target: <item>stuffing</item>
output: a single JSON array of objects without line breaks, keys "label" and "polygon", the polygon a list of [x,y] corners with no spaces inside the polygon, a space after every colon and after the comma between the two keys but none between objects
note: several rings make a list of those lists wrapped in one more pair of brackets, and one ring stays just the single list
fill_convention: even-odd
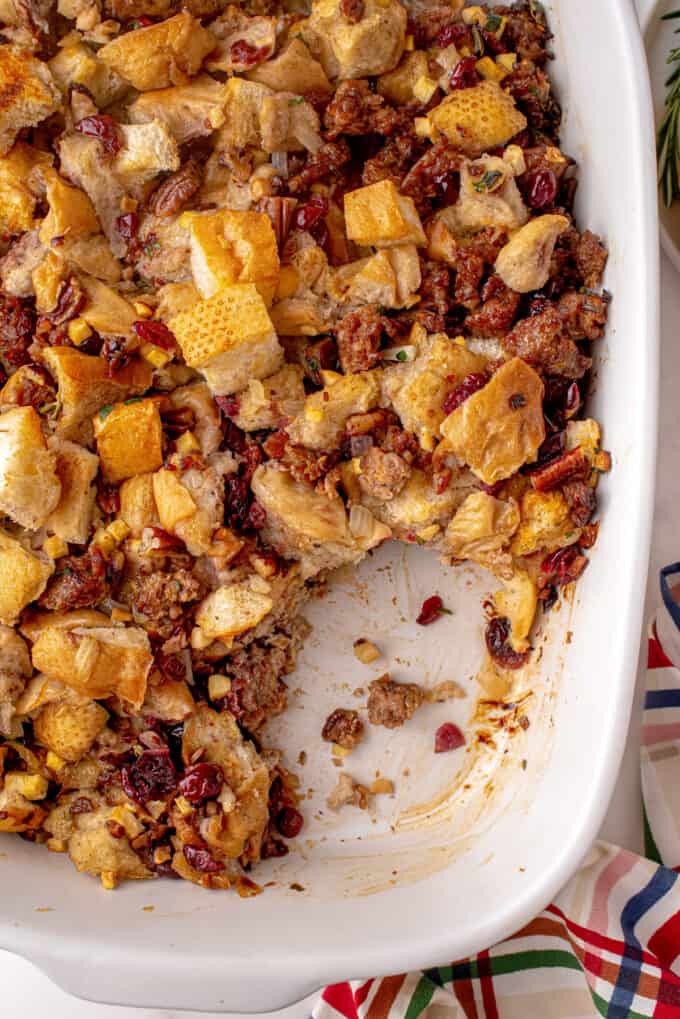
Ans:
[{"label": "stuffing", "polygon": [[395,538],[422,543],[440,540],[444,529],[458,507],[475,487],[474,478],[466,472],[456,475],[443,492],[434,492],[432,478],[419,469],[414,469],[405,485],[395,497],[387,501],[376,499],[366,495],[362,496],[362,503],[381,521],[390,528]]},{"label": "stuffing", "polygon": [[541,380],[534,370],[519,358],[512,358],[501,367],[484,387],[470,396],[446,418],[440,428],[447,445],[485,484],[492,485],[511,476],[524,464],[534,462],[539,448],[545,437],[545,429],[542,406],[544,388]]},{"label": "stuffing", "polygon": [[111,485],[136,475],[151,472],[159,468],[163,462],[161,421],[157,401],[151,399],[141,400],[134,399],[101,408],[93,419],[94,431],[103,477]]},{"label": "stuffing", "polygon": [[375,255],[346,264],[334,270],[330,277],[327,292],[331,298],[350,305],[375,304],[385,308],[396,309],[407,307],[418,302],[416,295],[421,283],[420,261],[415,245],[406,244],[378,251]]},{"label": "stuffing", "polygon": [[66,184],[57,172],[45,167],[42,171],[42,175],[46,180],[46,199],[49,210],[40,227],[39,234],[40,243],[48,247],[62,237],[87,236],[98,233],[100,226],[92,203],[86,194],[79,188]]},{"label": "stuffing", "polygon": [[142,707],[143,714],[158,718],[164,722],[181,722],[194,712],[196,705],[190,690],[186,682],[169,679],[165,678],[159,681],[158,674],[151,673],[147,688],[145,701]]},{"label": "stuffing", "polygon": [[65,761],[74,762],[83,757],[90,749],[96,738],[106,725],[109,713],[95,701],[82,696],[71,690],[66,690],[59,700],[45,704],[33,718],[33,732],[38,743],[46,747]]},{"label": "stuffing", "polygon": [[552,255],[558,239],[570,226],[570,222],[565,216],[555,215],[543,215],[531,220],[515,233],[499,254],[495,265],[496,271],[506,286],[520,293],[529,293],[544,287],[550,276]]},{"label": "stuffing", "polygon": [[17,541],[4,532],[0,530],[0,623],[11,626],[16,623],[23,609],[42,594],[53,571],[54,566],[47,556],[35,554],[27,550]]},{"label": "stuffing", "polygon": [[120,129],[125,143],[113,161],[113,169],[128,193],[139,199],[143,198],[145,186],[160,173],[179,170],[180,160],[178,147],[166,124],[159,120],[153,120],[147,123],[139,124],[121,125]]},{"label": "stuffing", "polygon": [[412,198],[400,195],[392,180],[385,180],[346,193],[344,197],[344,207],[347,236],[358,244],[385,247],[411,243],[420,246],[427,244],[426,238]]},{"label": "stuffing", "polygon": [[[38,229],[31,229],[13,241],[5,256],[0,259],[0,284],[5,293],[13,297],[24,298],[36,295],[33,280],[33,273],[43,262],[47,252],[38,239]],[[7,222],[3,223],[0,218],[0,242]],[[2,192],[2,186],[0,182],[0,196]]]},{"label": "stuffing", "polygon": [[61,96],[47,65],[33,56],[29,52],[10,45],[1,45],[0,50],[0,157],[8,153],[20,131],[35,126],[59,109]]},{"label": "stuffing", "polygon": [[256,577],[257,584],[245,581],[218,588],[199,604],[195,617],[196,625],[200,632],[200,639],[208,642],[219,639],[229,648],[235,638],[257,626],[271,611],[274,603],[269,595],[269,585],[262,578]]},{"label": "stuffing", "polygon": [[313,106],[302,98],[290,92],[282,92],[264,96],[259,111],[259,128],[261,144],[265,152],[272,153],[281,151],[292,152],[306,150],[312,153],[317,153],[323,143],[320,133],[320,122],[319,117]]},{"label": "stuffing", "polygon": [[127,89],[127,85],[121,76],[105,63],[91,47],[82,42],[74,42],[59,49],[49,61],[48,66],[56,83],[66,98],[72,86],[77,85],[85,88],[92,97],[97,107],[101,109],[122,98]]},{"label": "stuffing", "polygon": [[19,701],[23,693],[26,683],[32,672],[29,652],[25,641],[8,625],[0,624],[0,734],[7,738],[16,738],[22,735],[22,727],[17,717]]},{"label": "stuffing", "polygon": [[447,527],[444,537],[444,550],[456,560],[470,559],[504,577],[512,572],[512,561],[506,551],[520,523],[520,514],[515,500],[503,501],[483,492],[473,492],[466,498]]},{"label": "stuffing", "polygon": [[399,64],[394,70],[384,73],[378,78],[377,87],[378,94],[383,96],[386,100],[396,105],[407,105],[415,100],[414,88],[419,80],[428,76],[429,72],[428,56],[425,51],[416,49],[405,53]]},{"label": "stuffing", "polygon": [[398,63],[405,46],[407,17],[405,8],[395,0],[364,0],[360,19],[352,21],[344,16],[340,0],[313,0],[311,17],[299,26],[300,33],[322,65],[328,77],[346,79],[380,75],[393,69]]},{"label": "stuffing", "polygon": [[218,135],[217,146],[218,150],[238,151],[260,144],[260,113],[264,100],[274,93],[267,86],[238,77],[231,77],[223,87],[223,126]]},{"label": "stuffing", "polygon": [[154,493],[153,473],[144,473],[132,477],[124,481],[120,487],[120,518],[130,529],[131,535],[135,538],[139,538],[146,527],[160,526]]},{"label": "stuffing", "polygon": [[156,119],[163,121],[179,146],[193,139],[209,135],[225,123],[228,86],[202,73],[187,84],[146,92],[138,96],[128,109],[129,118],[132,123],[147,123]]},{"label": "stuffing", "polygon": [[131,303],[124,298],[118,291],[93,278],[83,277],[80,282],[87,299],[80,315],[98,334],[105,336],[132,336],[136,313]]},{"label": "stuffing", "polygon": [[325,385],[323,389],[307,396],[302,412],[286,428],[292,442],[312,449],[321,450],[335,447],[340,441],[348,418],[354,414],[366,412],[379,405],[380,397],[380,373],[376,371],[346,375],[325,371],[323,375]]},{"label": "stuffing", "polygon": [[444,135],[466,154],[475,157],[503,145],[527,127],[526,117],[518,109],[513,99],[495,82],[487,80],[472,87],[454,91],[428,113],[428,118],[435,133]]},{"label": "stuffing", "polygon": [[126,254],[127,246],[117,228],[117,220],[121,213],[121,203],[126,196],[125,189],[116,176],[110,162],[101,160],[101,148],[98,139],[78,133],[67,134],[61,137],[58,148],[60,159],[60,173],[88,194],[96,213],[101,227],[109,242],[113,253],[117,257],[122,257]]},{"label": "stuffing", "polygon": [[215,46],[215,37],[185,10],[173,17],[152,25],[127,32],[102,47],[98,52],[98,57],[103,63],[140,92],[146,92],[171,86],[186,84],[189,77],[197,74],[205,57]]},{"label": "stuffing", "polygon": [[[33,174],[36,167],[43,168],[49,167],[54,159],[48,154],[37,150],[23,142],[17,142],[4,156],[0,156],[0,240],[32,229],[36,204],[40,195],[40,188]],[[3,286],[7,289],[4,277],[3,270]]]},{"label": "stuffing", "polygon": [[[250,80],[264,85],[277,92],[286,91],[301,95],[312,92],[330,92],[331,86],[321,63],[313,57],[308,47],[299,36],[293,36],[278,54],[248,71],[246,77]],[[208,60],[208,67],[212,66]]]},{"label": "stuffing", "polygon": [[530,489],[523,494],[520,503],[520,523],[511,545],[511,553],[516,556],[527,556],[539,551],[551,552],[577,539],[579,533],[574,527],[570,514],[570,508],[563,494],[558,491],[540,492]]},{"label": "stuffing", "polygon": [[302,413],[305,402],[305,391],[303,383],[303,369],[297,365],[285,364],[278,372],[262,380],[253,379],[237,398],[238,410],[231,416],[234,423],[244,431],[256,431],[281,427],[291,419]]},{"label": "stuffing", "polygon": [[48,449],[56,455],[56,473],[61,486],[61,492],[59,501],[45,522],[48,532],[56,535],[67,542],[86,543],[91,532],[95,503],[96,490],[94,484],[99,467],[99,458],[80,445],[54,435],[48,441]]},{"label": "stuffing", "polygon": [[261,63],[274,53],[276,42],[276,17],[256,16],[250,17],[242,12],[237,5],[229,5],[225,12],[211,22],[210,30],[215,40],[214,48],[206,60],[206,67],[210,72],[219,71],[231,73],[249,71],[253,63],[249,55],[256,51]]},{"label": "stuffing", "polygon": [[506,580],[504,589],[495,593],[494,602],[498,613],[510,621],[510,643],[514,651],[523,653],[530,647],[528,637],[535,617],[537,606],[537,592],[536,585],[526,572],[518,570],[510,578]]},{"label": "stuffing", "polygon": [[213,534],[224,521],[224,483],[222,475],[210,466],[191,467],[187,470],[181,470],[181,462],[171,464],[174,470],[163,469],[154,474],[152,481],[154,498],[161,526],[182,540],[191,554],[195,556],[206,554],[211,547]]},{"label": "stuffing", "polygon": [[456,202],[446,207],[436,215],[435,224],[430,235],[430,257],[437,257],[437,243],[441,244],[436,227],[445,228],[455,237],[464,236],[489,227],[512,231],[527,224],[529,213],[516,182],[517,170],[522,171],[523,163],[514,167],[507,153],[516,146],[510,146],[503,157],[484,156],[474,162],[464,161],[460,171],[460,191]]},{"label": "stuffing", "polygon": [[202,297],[209,298],[225,286],[240,283],[253,283],[267,306],[271,305],[278,286],[279,276],[279,253],[271,219],[264,213],[224,209],[215,212],[201,213],[185,213],[181,218],[181,224],[189,229],[191,240],[191,269],[195,283]]},{"label": "stuffing", "polygon": [[0,416],[0,511],[22,526],[33,531],[44,525],[50,514],[60,502],[61,486],[56,471],[56,454],[48,449],[42,430],[40,417],[32,407],[13,407]]}]

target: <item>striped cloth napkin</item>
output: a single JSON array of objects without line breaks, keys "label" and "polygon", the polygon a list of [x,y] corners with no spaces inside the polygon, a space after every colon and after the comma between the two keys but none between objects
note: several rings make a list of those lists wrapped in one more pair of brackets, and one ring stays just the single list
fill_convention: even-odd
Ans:
[{"label": "striped cloth napkin", "polygon": [[[680,566],[679,562],[661,571],[662,605],[649,628],[647,680],[641,752],[646,858],[601,841],[595,844],[580,869],[550,907],[511,938],[471,958],[421,972],[344,983],[326,987],[313,1011],[313,1019],[591,1019],[602,1015],[610,1019],[680,1019],[680,886],[675,868],[680,869],[680,667],[680,622]],[[670,586],[677,574],[679,585]]]}]

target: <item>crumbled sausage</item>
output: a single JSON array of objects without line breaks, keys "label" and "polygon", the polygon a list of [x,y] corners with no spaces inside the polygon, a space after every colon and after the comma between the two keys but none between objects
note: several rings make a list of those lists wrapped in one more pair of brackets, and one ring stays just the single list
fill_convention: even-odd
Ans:
[{"label": "crumbled sausage", "polygon": [[395,134],[388,138],[375,155],[366,160],[362,172],[361,182],[365,186],[385,180],[392,180],[398,187],[416,157],[421,145],[414,133],[399,133]]},{"label": "crumbled sausage", "polygon": [[41,607],[56,612],[63,612],[95,606],[111,593],[111,584],[107,576],[106,560],[99,549],[95,547],[81,556],[67,556],[60,559],[56,571],[38,602]]},{"label": "crumbled sausage", "polygon": [[35,324],[35,316],[28,302],[0,294],[0,363],[9,375],[19,367],[32,361],[27,349],[32,341]]},{"label": "crumbled sausage", "polygon": [[536,133],[556,142],[561,120],[561,109],[552,92],[547,74],[530,60],[521,60],[512,72],[503,81],[503,89],[511,94],[518,107],[526,116],[530,127]]},{"label": "crumbled sausage", "polygon": [[418,685],[411,683],[399,683],[390,679],[389,674],[384,676],[372,682],[369,686],[369,695],[367,705],[369,722],[373,725],[381,725],[389,729],[398,728],[411,718],[415,712],[422,704],[425,698],[423,691]]},{"label": "crumbled sausage", "polygon": [[494,12],[507,18],[503,41],[507,46],[509,51],[518,53],[522,60],[532,61],[537,64],[545,63],[549,55],[547,47],[551,38],[546,22],[537,5],[532,9],[528,3],[518,5],[498,7]]},{"label": "crumbled sausage", "polygon": [[584,527],[588,524],[596,509],[597,503],[597,498],[595,489],[583,481],[571,481],[563,485],[562,492],[569,506],[571,519],[576,527]]},{"label": "crumbled sausage", "polygon": [[384,316],[380,314],[376,305],[366,305],[345,315],[334,328],[340,362],[343,372],[349,374],[371,369],[380,361],[379,351],[383,333]]},{"label": "crumbled sausage", "polygon": [[359,485],[364,494],[381,501],[388,501],[394,498],[404,487],[411,473],[411,468],[397,453],[386,453],[373,445],[360,459]]},{"label": "crumbled sausage", "polygon": [[506,287],[500,280],[502,286],[475,311],[468,315],[465,321],[465,328],[471,335],[486,338],[502,336],[512,328],[516,318],[521,300],[521,295]]},{"label": "crumbled sausage", "polygon": [[291,194],[297,194],[308,190],[314,184],[322,180],[326,183],[331,183],[333,177],[351,158],[351,151],[345,139],[341,138],[336,141],[330,141],[324,144],[316,153],[308,155],[303,168],[289,179],[288,188]]},{"label": "crumbled sausage", "polygon": [[553,305],[549,305],[539,314],[521,321],[501,341],[506,352],[520,357],[536,368],[546,373],[562,375],[571,379],[581,378],[590,367],[591,359],[583,355],[565,330],[560,314]]},{"label": "crumbled sausage", "polygon": [[362,79],[350,79],[340,84],[324,114],[324,125],[328,139],[332,141],[342,134],[351,135],[362,135],[373,133],[384,135],[391,135],[403,121],[402,115],[387,103],[383,97],[370,89],[367,81]]},{"label": "crumbled sausage", "polygon": [[425,153],[410,169],[402,181],[401,188],[402,193],[412,198],[420,211],[426,211],[434,198],[446,196],[447,201],[456,201],[458,186],[458,175],[463,159],[462,153],[446,139],[442,139],[431,146]]},{"label": "crumbled sausage", "polygon": [[569,337],[577,341],[586,339],[591,341],[601,338],[604,333],[608,317],[608,302],[606,298],[593,292],[568,291],[559,298],[557,308],[564,327]]},{"label": "crumbled sausage", "polygon": [[354,749],[364,738],[364,725],[356,710],[350,709],[337,708],[331,712],[324,724],[322,731],[322,737],[324,741],[334,743],[345,749],[350,750]]},{"label": "crumbled sausage", "polygon": [[200,599],[204,593],[203,585],[188,569],[180,568],[167,573],[159,571],[140,575],[133,580],[130,598],[134,609],[146,617],[148,626],[161,636],[170,636],[176,622],[183,617],[187,605]]},{"label": "crumbled sausage", "polygon": [[576,260],[584,285],[588,288],[593,289],[600,286],[608,258],[607,250],[599,237],[587,229],[580,236],[576,252]]},{"label": "crumbled sausage", "polygon": [[452,303],[452,299],[450,291],[450,270],[444,263],[421,259],[421,285],[419,290],[420,300],[413,317],[418,322],[429,332],[439,332],[445,329],[447,315]]}]

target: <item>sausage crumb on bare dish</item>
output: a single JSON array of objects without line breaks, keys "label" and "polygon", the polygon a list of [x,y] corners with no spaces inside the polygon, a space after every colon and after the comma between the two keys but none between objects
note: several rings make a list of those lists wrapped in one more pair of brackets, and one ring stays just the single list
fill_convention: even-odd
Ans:
[{"label": "sausage crumb on bare dish", "polygon": [[[301,607],[334,569],[358,562],[386,539],[420,545],[451,567],[468,560],[488,569],[498,584],[486,625],[486,648],[500,670],[527,663],[536,614],[582,574],[597,536],[597,481],[610,466],[598,422],[583,415],[592,347],[605,332],[610,297],[601,287],[608,252],[599,238],[575,222],[576,165],[559,145],[560,109],[547,74],[551,36],[540,4],[532,1],[492,7],[437,0],[313,0],[310,7],[267,0],[230,5],[223,0],[46,0],[38,6],[7,0],[0,36],[0,828],[62,853],[109,888],[128,878],[174,877],[251,896],[261,889],[243,873],[261,860],[284,855],[304,824],[297,781],[263,737],[263,724],[286,708],[286,683],[308,631]],[[421,687],[384,678],[369,684],[368,717],[372,725],[399,727],[427,698]],[[346,749],[364,734],[357,712],[342,710],[327,720],[323,737]],[[343,773],[329,802],[367,804],[370,792]],[[461,747],[464,735],[441,719],[435,751]],[[426,626],[448,610],[433,594],[417,621]],[[379,649],[363,639],[354,651],[367,664]],[[459,695],[454,683],[433,700]]]}]

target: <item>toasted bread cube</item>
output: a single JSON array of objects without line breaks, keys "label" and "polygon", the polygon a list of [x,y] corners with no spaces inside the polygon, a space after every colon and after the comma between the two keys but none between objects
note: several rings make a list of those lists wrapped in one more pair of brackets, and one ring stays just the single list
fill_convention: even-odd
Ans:
[{"label": "toasted bread cube", "polygon": [[248,580],[219,588],[210,594],[199,604],[195,618],[203,636],[212,640],[219,639],[230,645],[235,637],[255,627],[273,609],[273,601],[268,595],[252,589]]},{"label": "toasted bread cube", "polygon": [[441,532],[450,520],[456,510],[473,488],[474,478],[463,473],[456,484],[450,484],[441,494],[434,491],[430,477],[418,469],[413,469],[406,484],[394,498],[385,502],[363,495],[362,502],[376,517],[391,529],[394,537],[413,541],[414,537],[423,542],[441,538]]},{"label": "toasted bread cube", "polygon": [[[88,819],[81,829],[77,829],[68,839],[68,850],[70,858],[78,871],[100,877],[104,888],[115,888],[121,879],[145,879],[153,876],[153,872],[144,865],[139,855],[132,848],[126,835],[116,839],[111,833],[106,823],[110,818],[111,810],[110,806],[104,806],[95,814],[90,812],[82,817]],[[52,814],[46,823],[50,824]]]},{"label": "toasted bread cube", "polygon": [[472,560],[504,577],[512,570],[511,558],[505,552],[520,523],[519,511],[515,500],[504,501],[482,492],[473,492],[464,501],[447,527],[444,539],[444,546],[447,553],[459,560]]},{"label": "toasted bread cube", "polygon": [[512,542],[511,551],[515,556],[528,556],[540,550],[549,552],[568,544],[567,534],[571,534],[574,541],[579,533],[571,520],[569,506],[560,491],[552,491],[543,493],[530,489],[523,494],[520,505],[521,519],[519,528]]},{"label": "toasted bread cube", "polygon": [[95,503],[96,490],[93,484],[99,468],[99,458],[79,445],[54,435],[48,442],[49,449],[56,454],[56,472],[61,484],[61,493],[59,502],[46,521],[47,530],[67,542],[86,543],[90,534]]},{"label": "toasted bread cube", "polygon": [[[454,245],[453,262],[447,258],[447,252],[436,252],[436,228],[444,227],[452,236],[463,239],[487,227],[495,227],[509,232],[516,230],[528,221],[529,213],[515,180],[516,176],[526,169],[523,156],[518,166],[514,166],[508,155],[513,147],[506,149],[505,157],[486,156],[472,163],[464,162],[460,172],[460,191],[456,203],[446,207],[435,217],[434,226],[430,228],[430,257],[442,259],[454,265],[457,253]],[[478,189],[486,174],[501,174],[492,192],[485,188]]]},{"label": "toasted bread cube", "polygon": [[42,171],[47,180],[46,197],[49,208],[48,214],[42,222],[39,233],[40,242],[48,248],[56,238],[67,237],[69,240],[75,236],[86,236],[100,232],[100,225],[91,201],[84,191],[67,184],[56,172],[50,169]]},{"label": "toasted bread cube", "polygon": [[377,92],[390,102],[399,105],[405,105],[414,101],[414,87],[420,79],[427,76],[429,67],[427,54],[422,50],[414,50],[405,54],[399,65],[395,69],[380,76],[377,83]]},{"label": "toasted bread cube", "polygon": [[35,126],[57,110],[61,102],[61,95],[46,64],[37,59],[27,51],[10,45],[1,45],[0,50],[0,155],[5,155],[11,148],[18,134],[22,129]]},{"label": "toasted bread cube", "polygon": [[181,225],[189,227],[191,237],[191,265],[194,281],[203,298],[210,298],[226,285],[241,283],[254,283],[268,308],[272,302],[279,282],[279,260],[278,247],[271,220],[267,214],[250,211],[235,211],[225,209],[207,213],[185,213],[181,218]]},{"label": "toasted bread cube", "polygon": [[32,407],[13,407],[0,417],[0,511],[31,531],[41,527],[59,502],[61,487],[56,472],[56,455],[48,449],[42,432],[40,417]]},{"label": "toasted bread cube", "polygon": [[509,619],[511,624],[510,643],[514,650],[521,652],[528,650],[529,646],[528,637],[535,617],[537,606],[537,587],[526,571],[516,571],[512,577],[506,580],[504,589],[494,594],[494,601],[499,614]]},{"label": "toasted bread cube", "polygon": [[180,159],[178,146],[167,125],[160,120],[153,120],[142,124],[125,124],[120,127],[125,143],[114,160],[113,167],[117,176],[123,183],[130,194],[139,199],[144,197],[144,187],[160,173],[179,170]]},{"label": "toasted bread cube", "polygon": [[380,371],[373,371],[348,375],[325,372],[325,389],[309,394],[305,401],[304,409],[286,429],[294,443],[318,450],[335,448],[344,432],[348,418],[353,414],[364,413],[379,405],[380,399]]},{"label": "toasted bread cube", "polygon": [[142,92],[185,84],[188,78],[198,72],[205,57],[216,45],[215,37],[185,10],[177,15],[150,26],[134,30],[121,35],[100,49],[98,53],[99,59],[137,89]]},{"label": "toasted bread cube", "polygon": [[39,557],[29,552],[19,543],[0,530],[0,622],[7,625],[14,625],[25,606],[39,597],[45,589],[48,580],[54,569],[53,563],[46,557]]},{"label": "toasted bread cube", "polygon": [[70,762],[78,761],[88,752],[97,736],[105,728],[109,713],[95,701],[70,691],[61,699],[44,706],[33,720],[33,729],[36,740],[64,760]]},{"label": "toasted bread cube", "polygon": [[153,474],[147,473],[135,476],[124,481],[120,488],[120,517],[129,527],[133,537],[140,537],[145,527],[160,526],[153,489]]},{"label": "toasted bread cube", "polygon": [[231,78],[227,84],[216,81],[208,75],[201,75],[187,84],[145,93],[139,96],[129,107],[129,116],[132,123],[144,123],[157,119],[165,123],[179,146],[194,138],[209,135],[225,123],[225,105],[228,86],[233,82],[242,79]]},{"label": "toasted bread cube", "polygon": [[508,243],[501,249],[495,264],[496,271],[506,285],[511,289],[521,293],[528,293],[542,288],[548,282],[553,252],[559,236],[569,228],[571,222],[563,215],[542,215],[532,219],[516,232]]},{"label": "toasted bread cube", "polygon": [[384,247],[411,243],[422,247],[428,243],[412,198],[400,195],[393,180],[384,180],[346,193],[344,197],[344,207],[347,237],[360,245]]},{"label": "toasted bread cube", "polygon": [[83,86],[90,92],[98,108],[104,108],[121,97],[127,90],[127,86],[123,79],[110,67],[106,65],[90,47],[79,41],[62,47],[48,63],[49,68],[56,83],[66,97],[73,84]]},{"label": "toasted bread cube", "polygon": [[281,366],[283,354],[265,304],[254,284],[237,284],[222,289],[212,297],[199,302],[190,309],[172,318],[169,324],[182,350],[186,363],[201,370],[214,395],[226,395],[234,393],[245,387],[252,378],[263,378],[274,373]]},{"label": "toasted bread cube", "polygon": [[147,635],[142,629],[135,627],[77,627],[72,630],[49,626],[41,631],[32,648],[32,660],[34,668],[45,673],[49,678],[56,679],[85,696],[95,699],[102,699],[116,694],[138,709],[144,701],[148,675],[153,659]]},{"label": "toasted bread cube", "polygon": [[104,406],[143,393],[150,387],[153,373],[150,365],[141,359],[133,359],[111,378],[106,375],[106,364],[102,358],[84,354],[70,347],[45,347],[42,357],[58,384],[58,394],[61,411],[57,421],[57,433],[66,438],[72,438],[78,434],[79,427],[86,419],[89,423],[92,415]]},{"label": "toasted bread cube", "polygon": [[415,245],[409,244],[381,250],[372,256],[343,265],[334,271],[328,291],[330,297],[353,304],[377,304],[385,308],[403,308],[414,303],[416,293],[421,283],[420,262]]},{"label": "toasted bread cube", "polygon": [[161,526],[165,530],[172,533],[177,523],[195,514],[197,509],[195,501],[177,477],[177,472],[162,469],[152,476],[153,493]]},{"label": "toasted bread cube", "polygon": [[520,358],[513,358],[502,365],[486,386],[472,395],[447,417],[440,428],[449,448],[486,484],[492,485],[511,476],[524,464],[533,462],[545,437],[545,428],[542,407],[544,386],[536,372]]},{"label": "toasted bread cube", "polygon": [[162,426],[157,402],[153,400],[135,400],[103,408],[93,418],[94,431],[103,475],[107,483],[114,484],[139,474],[144,474],[158,469],[163,463],[162,440]]},{"label": "toasted bread cube", "polygon": [[214,532],[222,525],[224,517],[224,477],[210,465],[200,469],[191,467],[182,471],[159,471],[153,478],[153,488],[156,505],[162,527],[179,537],[185,544],[190,554],[197,556],[204,555],[210,550]]},{"label": "toasted bread cube", "polygon": [[301,39],[295,36],[288,43],[276,56],[260,64],[245,74],[249,80],[268,86],[275,91],[288,91],[300,95],[312,92],[330,92],[331,86],[322,66],[313,56],[309,49]]},{"label": "toasted bread cube", "polygon": [[454,91],[428,113],[429,121],[437,131],[444,135],[466,154],[474,157],[505,144],[527,127],[526,117],[518,110],[513,99],[496,82],[487,80],[473,87]]},{"label": "toasted bread cube", "polygon": [[224,94],[224,109],[225,123],[219,134],[218,147],[239,150],[251,146],[259,146],[261,141],[260,126],[260,113],[264,101],[273,91],[264,85],[238,77],[232,77],[226,82]]},{"label": "toasted bread cube", "polygon": [[312,47],[318,47],[319,57],[329,78],[338,78],[346,79],[380,75],[396,67],[405,47],[407,16],[405,8],[395,0],[365,0],[361,18],[356,22],[349,21],[342,12],[339,0],[314,0],[310,19],[304,24],[303,37],[307,37],[307,24],[312,36]]},{"label": "toasted bread cube", "polygon": [[22,142],[17,142],[5,156],[0,158],[0,235],[14,235],[30,230],[33,226],[33,217],[38,196],[38,192],[29,175],[35,167],[49,167],[54,159],[50,154],[41,152]]},{"label": "toasted bread cube", "polygon": [[81,277],[81,283],[87,296],[87,302],[81,313],[81,317],[96,331],[103,335],[124,336],[132,336],[132,324],[137,320],[137,316],[132,305],[115,290],[96,279],[91,277]]},{"label": "toasted bread cube", "polygon": [[153,682],[153,678],[147,687],[146,697],[142,710],[142,715],[147,714],[168,722],[181,722],[192,714],[196,706],[190,690],[186,682],[177,680],[165,679],[161,683]]},{"label": "toasted bread cube", "polygon": [[207,385],[203,382],[195,382],[186,386],[182,386],[172,391],[169,395],[170,402],[173,408],[188,408],[193,411],[195,418],[193,433],[198,441],[202,451],[206,456],[218,450],[223,440],[223,436],[220,413]]},{"label": "toasted bread cube", "polygon": [[252,379],[247,388],[240,393],[238,399],[238,412],[231,417],[235,424],[244,431],[253,431],[278,428],[284,419],[292,418],[303,411],[305,399],[302,367],[286,363],[277,373],[261,381]]},{"label": "toasted bread cube", "polygon": [[206,68],[210,71],[221,71],[229,73],[245,73],[252,65],[247,54],[239,53],[241,47],[231,50],[235,43],[243,43],[267,56],[273,54],[276,46],[277,24],[277,17],[257,15],[251,16],[244,13],[235,5],[229,5],[224,12],[211,22],[210,30],[215,38],[215,47],[206,61]]}]

